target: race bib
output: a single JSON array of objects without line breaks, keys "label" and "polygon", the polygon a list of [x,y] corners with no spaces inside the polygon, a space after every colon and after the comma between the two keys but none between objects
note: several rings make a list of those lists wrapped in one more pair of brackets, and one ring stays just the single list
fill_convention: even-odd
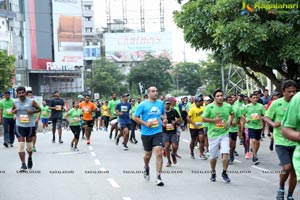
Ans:
[{"label": "race bib", "polygon": [[60,105],[56,105],[56,109],[57,111],[61,111],[62,110],[62,106]]},{"label": "race bib", "polygon": [[105,116],[109,114],[108,111],[104,111],[103,114],[104,116],[105,114]]},{"label": "race bib", "polygon": [[44,111],[43,110],[42,115],[46,115],[47,113],[48,112]]},{"label": "race bib", "polygon": [[152,122],[152,124],[151,128],[154,128],[159,126],[158,119],[156,118],[151,118],[153,119],[149,119],[148,122]]},{"label": "race bib", "polygon": [[197,127],[202,126],[202,122],[196,122],[196,124],[195,122],[196,126],[199,126]]},{"label": "race bib", "polygon": [[19,118],[21,123],[29,123],[29,116],[27,115],[20,115],[20,117]]},{"label": "race bib", "polygon": [[83,110],[84,113],[89,113],[90,112],[88,107],[84,107]]},{"label": "race bib", "polygon": [[127,106],[121,106],[121,112],[127,112],[128,110]]},{"label": "race bib", "polygon": [[79,122],[79,118],[75,117],[74,120],[74,122]]},{"label": "race bib", "polygon": [[261,119],[258,113],[254,113],[252,114],[251,115],[251,119],[254,120],[260,120]]},{"label": "race bib", "polygon": [[12,109],[8,109],[6,110],[7,114],[12,114]]},{"label": "race bib", "polygon": [[215,128],[225,128],[226,123],[225,120],[220,121],[222,122],[215,123]]},{"label": "race bib", "polygon": [[167,131],[171,131],[174,130],[174,125],[172,123],[168,123],[167,125],[166,123],[166,129]]}]

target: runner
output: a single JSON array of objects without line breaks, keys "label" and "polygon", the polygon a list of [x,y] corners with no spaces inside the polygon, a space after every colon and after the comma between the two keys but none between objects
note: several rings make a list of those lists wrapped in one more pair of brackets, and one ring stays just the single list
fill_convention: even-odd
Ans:
[{"label": "runner", "polygon": [[117,104],[115,111],[116,115],[119,116],[119,122],[121,129],[116,139],[116,145],[118,145],[120,137],[124,136],[123,141],[123,143],[122,143],[124,150],[128,150],[128,146],[127,145],[129,137],[129,131],[131,127],[131,120],[129,114],[131,108],[131,104],[129,103],[128,102],[128,98],[130,95],[126,93],[122,95],[122,99],[121,103]]},{"label": "runner", "polygon": [[135,131],[137,127],[137,123],[131,118],[133,118],[133,114],[134,114],[138,106],[135,102],[135,101],[132,97],[130,100],[131,107],[130,111],[131,125],[131,132],[129,141],[132,143],[136,144],[139,142],[136,139],[135,135]]},{"label": "runner", "polygon": [[[26,98],[26,92],[25,87],[21,86],[19,86],[16,90],[18,98],[13,104],[12,113],[16,114],[16,137],[17,135],[19,145],[18,150],[20,159],[22,163],[21,170],[19,171],[26,171],[28,167],[30,170],[33,166],[32,155],[32,136],[34,136],[35,132],[35,128],[34,113],[36,113],[40,112],[40,108],[36,101],[30,98]],[[28,157],[27,164],[26,166],[25,159],[25,141],[26,143],[26,148],[28,153]]]},{"label": "runner", "polygon": [[105,131],[107,132],[109,123],[110,113],[109,109],[108,108],[108,101],[105,101],[101,108],[101,113],[104,125],[103,124],[104,130]]},{"label": "runner", "polygon": [[257,153],[259,149],[261,136],[263,125],[262,120],[263,122],[263,117],[266,111],[265,107],[262,104],[258,103],[257,104],[258,98],[259,97],[255,94],[250,94],[250,99],[251,103],[245,106],[242,112],[242,116],[244,119],[248,127],[249,134],[251,145],[251,147],[253,155],[252,160],[255,165],[259,164],[258,158],[257,157]]},{"label": "runner", "polygon": [[222,154],[223,169],[222,176],[223,180],[228,183],[232,180],[228,177],[227,171],[229,160],[229,142],[228,129],[232,123],[233,117],[233,111],[231,105],[224,102],[224,94],[222,90],[216,90],[213,94],[215,100],[211,104],[207,105],[202,116],[204,122],[208,122],[208,135],[209,145],[211,172],[211,176],[210,180],[215,183],[216,179],[216,173],[215,169],[216,167],[217,159],[220,153]]},{"label": "runner", "polygon": [[110,116],[111,128],[109,138],[112,139],[112,133],[115,129],[115,138],[116,138],[118,133],[118,129],[117,116],[115,114],[115,109],[116,105],[120,103],[120,100],[117,100],[117,95],[116,93],[112,93],[112,98],[108,103],[108,107],[110,111]]},{"label": "runner", "polygon": [[96,105],[92,102],[90,100],[90,95],[86,94],[84,96],[84,101],[79,104],[79,108],[82,110],[83,114],[82,121],[83,119],[82,126],[84,129],[87,141],[87,145],[90,145],[90,141],[91,131],[93,129],[94,123],[92,115],[92,113],[96,111]]},{"label": "runner", "polygon": [[80,119],[83,114],[82,110],[79,109],[79,103],[76,101],[74,101],[73,104],[73,108],[70,109],[67,113],[65,117],[69,124],[71,130],[74,135],[74,137],[71,143],[71,150],[75,151],[79,151],[79,149],[77,147],[79,140],[81,128],[80,125]]},{"label": "runner", "polygon": [[[157,100],[158,96],[158,92],[157,88],[152,86],[148,90],[149,99],[140,104],[135,113],[133,118],[137,123],[142,124],[142,128],[141,132],[142,136],[142,140],[145,153],[144,154],[144,162],[145,166],[144,177],[146,181],[150,181],[150,171],[149,164],[152,154],[152,150],[154,149],[156,156],[156,172],[157,174],[156,185],[161,186],[165,185],[162,181],[161,176],[163,162],[162,155],[163,140],[162,129],[162,123],[167,124],[167,118],[164,107],[163,102]],[[163,122],[162,122],[161,118],[163,118]]]},{"label": "runner", "polygon": [[41,118],[43,133],[44,134],[46,133],[47,129],[50,116],[50,110],[46,103],[46,101],[44,101],[42,102],[41,113]]},{"label": "runner", "polygon": [[[177,101],[175,97],[171,97],[167,99],[171,102],[170,103],[171,108],[175,109],[181,118],[181,113],[178,103],[177,105]],[[181,156],[177,154],[179,148],[180,136],[181,132],[180,128],[181,130],[180,124],[178,125],[176,125],[176,133],[178,136],[178,141],[177,150],[175,155],[176,157],[181,158]]]},{"label": "runner", "polygon": [[[172,163],[171,160],[171,156],[172,158],[173,164],[177,163],[176,155],[178,147],[179,140],[179,136],[176,132],[176,125],[180,125],[182,121],[182,119],[179,114],[175,109],[171,108],[171,101],[166,99],[165,104],[165,108],[168,122],[167,124],[163,124],[163,137],[164,147],[166,152],[166,156],[168,160],[167,165],[165,166],[170,167]],[[170,157],[170,148],[172,145],[172,154]]]},{"label": "runner", "polygon": [[265,116],[265,120],[269,125],[273,127],[274,135],[275,149],[281,165],[282,167],[282,171],[279,176],[279,187],[276,199],[279,200],[284,200],[284,191],[285,183],[289,177],[289,182],[288,199],[293,199],[293,194],[296,184],[296,176],[295,171],[292,165],[292,156],[296,147],[297,143],[286,138],[282,135],[281,128],[281,122],[288,107],[290,101],[296,92],[296,88],[297,84],[291,80],[283,81],[282,88],[283,97],[276,100],[272,103],[267,111]]},{"label": "runner", "polygon": [[10,96],[10,92],[8,91],[7,90],[4,94],[4,100],[3,98],[0,102],[0,124],[3,124],[4,132],[4,142],[3,144],[7,149],[9,146],[12,147],[15,139],[15,120],[14,115],[12,112],[13,104],[13,100]]},{"label": "runner", "polygon": [[206,160],[207,158],[204,154],[204,144],[205,140],[204,137],[203,124],[202,115],[204,110],[203,103],[203,99],[199,97],[196,97],[194,103],[195,101],[195,106],[192,106],[188,113],[187,120],[189,124],[191,140],[190,143],[190,154],[192,159],[195,159],[194,152],[195,142],[199,142],[199,152],[200,150],[199,158],[202,160]]},{"label": "runner", "polygon": [[62,144],[63,142],[61,138],[62,136],[62,113],[64,108],[63,108],[65,104],[63,99],[60,98],[60,93],[57,91],[54,92],[54,97],[55,98],[51,99],[50,106],[51,112],[52,128],[52,132],[53,136],[52,143],[55,143],[55,135],[56,129],[57,129],[59,137],[59,143]]}]

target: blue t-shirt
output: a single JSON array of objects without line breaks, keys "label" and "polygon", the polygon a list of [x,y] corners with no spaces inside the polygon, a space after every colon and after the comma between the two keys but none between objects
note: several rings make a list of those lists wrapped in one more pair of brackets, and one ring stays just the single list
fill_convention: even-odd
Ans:
[{"label": "blue t-shirt", "polygon": [[143,135],[153,135],[162,132],[162,124],[161,115],[165,114],[165,112],[164,103],[161,101],[150,102],[149,100],[145,100],[139,105],[134,115],[134,116],[139,117],[144,121],[147,122],[152,121],[154,125],[150,128],[142,124],[141,129],[142,136]]},{"label": "blue t-shirt", "polygon": [[120,102],[122,103],[116,104],[118,105],[114,108],[119,111],[117,112],[122,112],[123,114],[124,115],[119,115],[119,123],[122,125],[126,124],[130,124],[131,122],[130,115],[129,117],[129,112],[131,108],[131,104],[127,102],[128,103],[124,103]]}]

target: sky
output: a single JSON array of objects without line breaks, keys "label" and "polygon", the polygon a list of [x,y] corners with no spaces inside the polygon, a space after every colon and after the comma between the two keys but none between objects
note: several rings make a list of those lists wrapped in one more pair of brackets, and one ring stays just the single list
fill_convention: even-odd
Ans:
[{"label": "sky", "polygon": [[[172,36],[173,42],[172,41],[173,61],[176,62],[180,62],[184,61],[184,51],[185,55],[186,61],[191,62],[197,62],[207,59],[207,52],[203,51],[196,51],[190,47],[190,45],[185,43],[183,37],[183,31],[177,27],[173,21],[172,12],[175,10],[180,10],[181,5],[177,3],[177,0],[163,0],[164,8],[164,14],[165,32],[172,32]],[[110,1],[111,13],[111,19],[123,19],[122,10],[123,12],[122,0],[99,0],[94,0],[94,6],[95,24],[96,28],[106,27],[106,1],[109,2]],[[145,28],[146,32],[160,32],[160,28],[159,17],[160,12],[159,8],[160,2],[159,0],[144,0],[145,20]],[[135,29],[140,29],[140,0],[123,0],[128,3],[126,3],[127,11],[128,27]]]}]

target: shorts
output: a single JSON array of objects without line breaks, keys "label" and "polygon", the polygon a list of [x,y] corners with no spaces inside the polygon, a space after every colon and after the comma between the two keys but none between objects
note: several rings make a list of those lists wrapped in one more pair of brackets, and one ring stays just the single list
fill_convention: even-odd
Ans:
[{"label": "shorts", "polygon": [[279,145],[275,145],[275,149],[278,157],[280,161],[280,166],[283,166],[288,164],[292,164],[293,155],[295,148],[295,146],[287,146]]},{"label": "shorts", "polygon": [[82,122],[82,126],[83,128],[88,127],[92,129],[94,125],[94,121],[92,120],[85,120],[87,121],[83,120]]},{"label": "shorts", "polygon": [[16,134],[17,138],[22,137],[32,137],[36,135],[35,128],[36,127],[26,127],[16,126]]},{"label": "shorts", "polygon": [[234,141],[238,140],[237,139],[237,132],[229,132],[229,138]]},{"label": "shorts", "polygon": [[204,134],[203,128],[199,128],[201,129],[190,129],[190,135],[192,140],[194,140],[199,136],[197,135]]},{"label": "shorts", "polygon": [[112,120],[111,119],[110,124],[111,126],[116,124],[117,122],[118,124],[118,120],[116,118]]},{"label": "shorts", "polygon": [[179,142],[179,136],[176,134],[171,134],[163,133],[163,143],[169,142],[173,144],[178,144]]},{"label": "shorts", "polygon": [[207,135],[208,129],[208,127],[203,127],[204,136],[205,135]]},{"label": "shorts", "polygon": [[79,125],[77,126],[70,126],[70,128],[72,132],[73,133],[75,138],[78,139],[79,139],[81,128]]},{"label": "shorts", "polygon": [[261,135],[262,129],[256,129],[248,128],[249,134],[250,139],[254,139],[259,140],[261,139]]},{"label": "shorts", "polygon": [[208,138],[209,146],[210,158],[211,160],[216,158],[219,157],[220,154],[229,154],[230,147],[229,142],[229,135],[227,134],[225,135],[214,138]]},{"label": "shorts", "polygon": [[163,147],[163,134],[161,133],[156,133],[158,134],[150,135],[142,135],[141,137],[143,144],[144,150],[150,152],[148,151],[152,151],[153,147],[160,146],[158,147]]},{"label": "shorts", "polygon": [[62,127],[62,119],[54,118],[52,120],[53,128],[54,126],[58,129],[61,129]]},{"label": "shorts", "polygon": [[49,120],[48,118],[41,118],[41,122],[44,124],[48,124]]},{"label": "shorts", "polygon": [[122,130],[126,128],[129,130],[131,130],[131,124],[120,124],[120,126]]}]

